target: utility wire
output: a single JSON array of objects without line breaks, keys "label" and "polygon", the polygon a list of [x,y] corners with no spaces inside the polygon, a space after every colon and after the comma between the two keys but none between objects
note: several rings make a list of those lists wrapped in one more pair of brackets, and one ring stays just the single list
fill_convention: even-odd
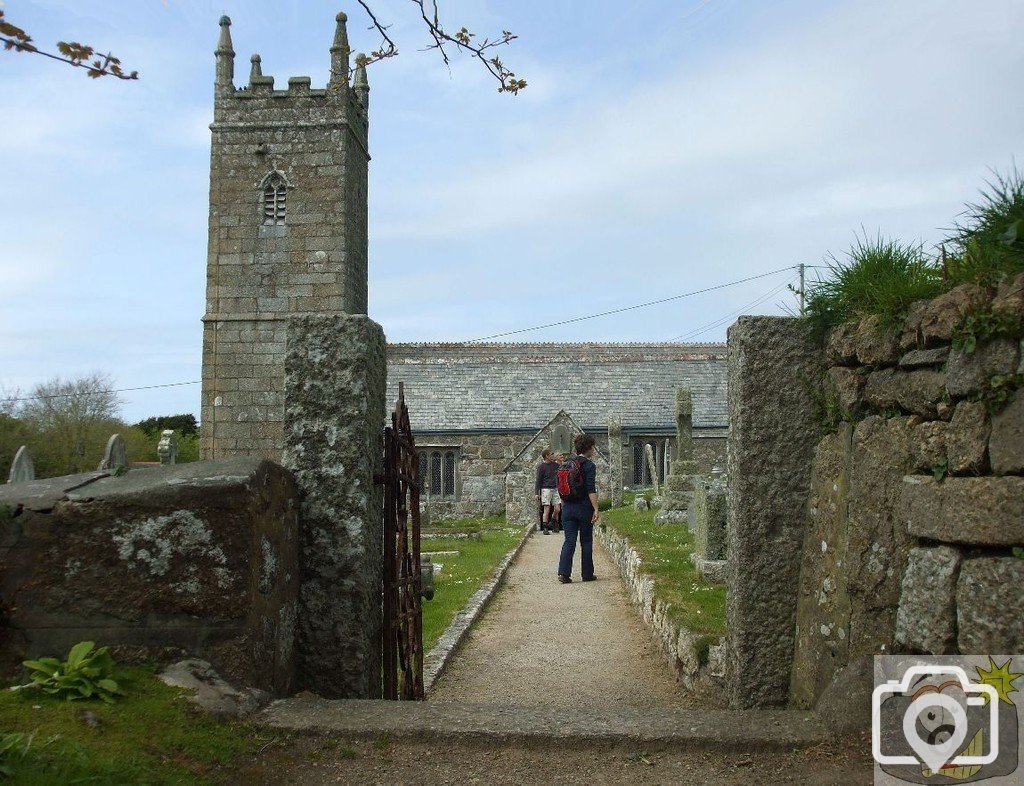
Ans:
[{"label": "utility wire", "polygon": [[[776,270],[681,294],[590,315],[581,316],[543,325],[534,326],[491,335],[467,341],[466,343],[476,343],[498,338],[562,325],[575,323],[601,317],[626,312],[686,298],[705,293],[772,276],[786,271],[793,270],[795,266],[788,266]],[[101,395],[176,387],[200,384],[200,381],[189,381],[89,392],[8,398],[0,400],[11,403],[34,400],[43,400],[72,397],[82,395]]]},{"label": "utility wire", "polygon": [[738,309],[720,317],[713,321],[702,326],[673,337],[670,341],[686,341],[719,326],[731,318],[748,310],[764,302],[794,283],[796,279],[794,278],[770,290],[755,300],[743,306]]},{"label": "utility wire", "polygon": [[167,383],[154,385],[117,389],[57,394],[0,399],[6,402],[15,402],[35,400],[44,400],[60,398],[67,398],[80,396],[113,394],[127,392],[192,385],[196,384],[200,384],[200,381],[192,381],[190,382]]},{"label": "utility wire", "polygon": [[686,298],[774,275],[794,269],[792,265],[773,271],[681,294],[594,314],[576,317],[547,324],[539,325],[491,335],[467,341],[466,343],[476,343],[507,336],[569,324],[621,313]]}]

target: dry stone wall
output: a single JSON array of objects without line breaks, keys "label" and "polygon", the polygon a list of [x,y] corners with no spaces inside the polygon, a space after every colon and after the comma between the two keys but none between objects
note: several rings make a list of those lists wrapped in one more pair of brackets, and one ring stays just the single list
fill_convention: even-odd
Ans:
[{"label": "dry stone wall", "polygon": [[967,284],[932,300],[913,304],[904,331],[886,330],[876,319],[847,324],[831,331],[825,352],[829,368],[824,377],[825,411],[841,421],[835,431],[820,438],[815,451],[802,564],[791,699],[798,706],[811,707],[843,672],[873,654],[892,652],[942,654],[1019,651],[1024,641],[1024,563],[1019,550],[1024,541],[1024,396],[1019,389],[1024,377],[1024,349],[1020,335],[970,335],[964,327],[989,321],[977,315],[1008,314],[1005,325],[1024,317],[1024,276],[1019,276],[992,292]]}]

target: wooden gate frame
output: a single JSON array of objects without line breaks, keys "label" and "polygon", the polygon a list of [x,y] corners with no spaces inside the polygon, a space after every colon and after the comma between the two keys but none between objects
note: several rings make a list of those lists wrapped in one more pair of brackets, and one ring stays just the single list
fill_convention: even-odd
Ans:
[{"label": "wooden gate frame", "polygon": [[404,385],[399,383],[398,399],[391,417],[391,425],[385,428],[384,463],[383,613],[384,619],[382,662],[383,678],[383,698],[393,700],[422,700],[424,696],[423,665],[420,530],[420,497],[419,462],[404,396]]}]

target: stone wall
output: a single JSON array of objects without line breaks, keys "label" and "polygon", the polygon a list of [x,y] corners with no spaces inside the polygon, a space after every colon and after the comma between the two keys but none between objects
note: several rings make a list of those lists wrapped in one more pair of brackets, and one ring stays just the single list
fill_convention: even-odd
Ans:
[{"label": "stone wall", "polygon": [[723,656],[725,638],[702,635],[685,628],[670,620],[668,604],[654,597],[654,579],[643,571],[643,561],[628,540],[611,527],[600,525],[594,529],[595,540],[605,549],[626,585],[629,596],[658,645],[662,656],[671,664],[679,681],[691,690],[699,684],[714,684],[720,688],[724,672]]},{"label": "stone wall", "polygon": [[741,317],[728,331],[729,392],[728,492],[726,545],[730,579],[727,600],[728,637],[727,682],[731,705],[742,708],[787,703],[793,651],[801,550],[803,546],[812,459],[819,432],[809,382],[820,376],[821,356],[801,319],[774,317]]},{"label": "stone wall", "polygon": [[454,447],[460,451],[456,471],[456,498],[450,499],[421,496],[423,508],[428,508],[432,519],[453,519],[478,516],[496,516],[505,513],[505,468],[532,439],[533,434],[515,433],[472,432],[456,435],[434,436],[429,435],[417,436],[417,444],[433,447]]},{"label": "stone wall", "polygon": [[285,465],[293,471],[302,494],[302,547],[300,609],[298,632],[298,677],[300,686],[326,697],[373,698],[381,694],[383,494],[374,477],[382,471],[386,363],[384,334],[381,327],[364,315],[293,317],[289,322],[285,376]]},{"label": "stone wall", "polygon": [[[366,313],[367,294],[367,113],[365,103],[347,83],[347,65],[343,82],[328,89],[311,89],[308,77],[288,79],[287,90],[274,90],[274,78],[253,72],[247,87],[235,88],[232,79],[234,54],[225,16],[218,54],[218,75],[212,130],[206,312],[203,318],[202,447],[204,458],[250,455],[280,459],[283,442],[283,392],[286,319],[292,314]],[[286,212],[282,221],[266,220],[263,202],[263,179],[276,173],[287,183]]]},{"label": "stone wall", "polygon": [[1024,314],[1024,275],[992,294],[973,286],[962,286],[936,299],[913,304],[904,331],[890,331],[872,319],[840,326],[829,335],[823,397],[828,414],[842,422],[817,444],[803,555],[791,700],[800,707],[812,706],[844,669],[873,654],[891,652],[943,654],[1017,652],[1024,643],[1024,563],[1011,549],[1024,543],[1024,395],[1011,393],[1024,373],[1020,336],[977,341],[972,351],[951,346],[955,328],[971,313]]},{"label": "stone wall", "polygon": [[291,475],[275,463],[253,459],[230,459],[133,470],[117,477],[101,472],[0,486],[0,603],[0,661],[8,675],[27,657],[64,656],[77,641],[94,640],[130,654],[160,657],[167,648],[211,661],[222,675],[236,684],[260,688],[279,695],[291,692],[294,681],[294,635],[299,585],[297,488]]}]

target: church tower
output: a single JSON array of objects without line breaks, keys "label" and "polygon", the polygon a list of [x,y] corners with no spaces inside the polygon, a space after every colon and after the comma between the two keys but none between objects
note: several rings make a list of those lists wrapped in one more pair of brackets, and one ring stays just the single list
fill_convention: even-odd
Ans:
[{"label": "church tower", "polygon": [[201,417],[203,458],[254,455],[280,460],[283,443],[284,359],[287,317],[302,314],[367,313],[367,202],[369,89],[364,66],[360,62],[350,83],[349,48],[345,14],[339,12],[330,53],[331,71],[326,89],[312,89],[310,77],[291,77],[285,90],[275,90],[273,76],[263,76],[260,55],[252,55],[248,86],[234,87],[234,56],[228,16],[220,18],[212,131],[206,305],[204,322]]}]

